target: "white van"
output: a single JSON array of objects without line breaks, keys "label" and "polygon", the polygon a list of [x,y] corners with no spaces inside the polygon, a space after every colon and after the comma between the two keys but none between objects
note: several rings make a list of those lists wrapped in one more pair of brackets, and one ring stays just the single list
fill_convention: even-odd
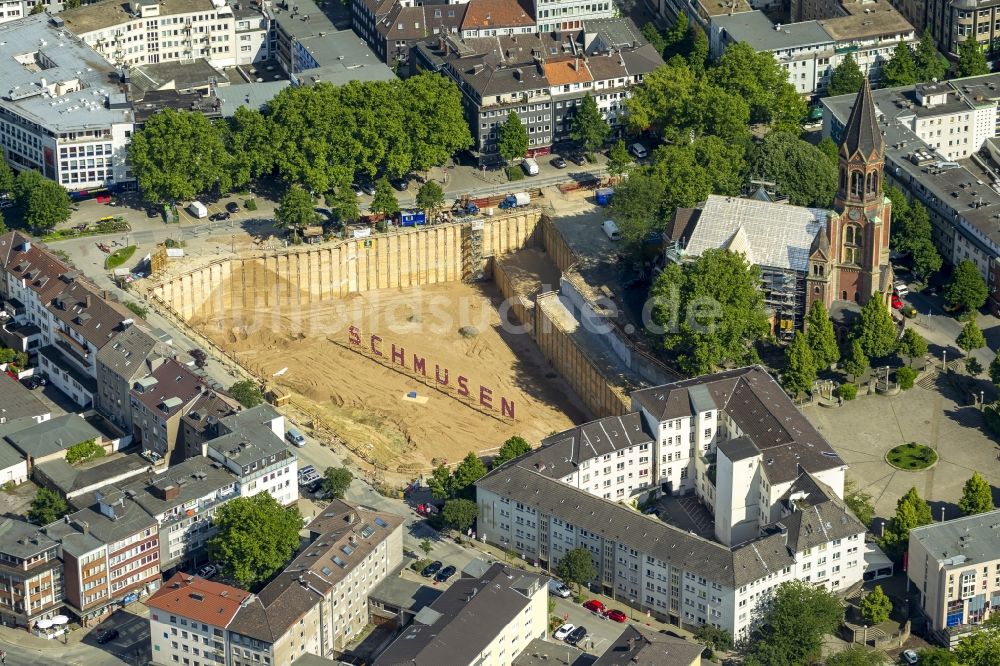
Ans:
[{"label": "white van", "polygon": [[195,217],[200,219],[208,217],[208,211],[206,206],[202,203],[198,201],[192,201],[188,207],[188,211]]},{"label": "white van", "polygon": [[901,298],[906,296],[908,293],[908,288],[905,282],[901,281],[894,282],[894,293]]},{"label": "white van", "polygon": [[526,158],[522,161],[521,166],[526,175],[531,176],[535,176],[539,174],[539,167],[536,161],[532,158]]},{"label": "white van", "polygon": [[638,159],[644,159],[648,156],[648,152],[644,146],[640,143],[635,143],[630,146],[629,151]]},{"label": "white van", "polygon": [[616,224],[613,220],[605,220],[602,225],[602,229],[611,241],[620,241],[620,232]]}]

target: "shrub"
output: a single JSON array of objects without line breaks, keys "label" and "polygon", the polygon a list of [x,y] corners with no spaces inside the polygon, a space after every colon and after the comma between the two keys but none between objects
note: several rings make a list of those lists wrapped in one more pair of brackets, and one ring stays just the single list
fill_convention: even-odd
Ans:
[{"label": "shrub", "polygon": [[842,384],[836,389],[836,395],[846,401],[852,400],[856,398],[858,388],[853,384],[848,383]]},{"label": "shrub", "polygon": [[84,462],[104,456],[106,452],[94,439],[89,439],[72,446],[67,449],[65,461],[71,465],[80,462]]},{"label": "shrub", "polygon": [[983,371],[983,366],[976,358],[972,357],[968,357],[965,362],[965,366],[968,373],[974,376],[980,375]]},{"label": "shrub", "polygon": [[427,565],[431,563],[430,559],[421,558],[416,560],[410,565],[410,569],[415,572],[420,573]]},{"label": "shrub", "polygon": [[917,373],[914,369],[904,366],[896,370],[896,380],[900,388],[904,390],[907,390],[913,387]]},{"label": "shrub", "polygon": [[143,319],[145,319],[148,314],[148,308],[134,301],[126,301],[124,305],[130,310],[137,316]]},{"label": "shrub", "polygon": [[506,169],[508,180],[512,182],[521,180],[525,178],[525,175],[520,167],[509,167]]},{"label": "shrub", "polygon": [[257,205],[255,199],[248,199],[243,202],[244,208],[250,211],[257,211]]}]

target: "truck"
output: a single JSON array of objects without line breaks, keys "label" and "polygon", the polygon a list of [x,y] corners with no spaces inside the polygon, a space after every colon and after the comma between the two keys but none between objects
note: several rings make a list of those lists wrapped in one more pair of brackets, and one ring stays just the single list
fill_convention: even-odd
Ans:
[{"label": "truck", "polygon": [[605,206],[609,204],[611,200],[614,191],[613,188],[598,188],[595,192],[596,203],[601,206]]},{"label": "truck", "polygon": [[399,226],[404,227],[411,227],[419,225],[423,225],[427,224],[425,211],[420,210],[405,210],[400,212],[399,217]]},{"label": "truck", "polygon": [[187,208],[190,214],[199,219],[206,218],[208,215],[207,207],[199,201],[192,201]]},{"label": "truck", "polygon": [[526,206],[530,204],[530,195],[526,192],[519,192],[517,193],[509,194],[500,202],[499,207],[502,209],[516,208],[520,206]]}]

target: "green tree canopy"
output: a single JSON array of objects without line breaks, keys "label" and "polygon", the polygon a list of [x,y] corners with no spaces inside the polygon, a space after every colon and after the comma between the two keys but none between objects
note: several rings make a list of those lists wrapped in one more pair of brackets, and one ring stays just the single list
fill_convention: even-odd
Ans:
[{"label": "green tree canopy", "polygon": [[987,286],[976,264],[967,259],[960,262],[954,269],[951,279],[945,287],[943,294],[944,298],[949,304],[960,307],[967,312],[976,311],[984,305],[988,296]]},{"label": "green tree canopy", "polygon": [[263,395],[258,385],[255,381],[248,379],[235,382],[230,388],[229,393],[244,407],[248,409],[263,403]]},{"label": "green tree canopy", "polygon": [[577,588],[588,583],[597,576],[597,570],[590,553],[588,549],[581,547],[567,551],[555,568],[556,575],[566,583],[575,584]]},{"label": "green tree canopy", "polygon": [[991,362],[988,371],[991,381],[996,385],[1000,385],[1000,354],[997,354]]},{"label": "green tree canopy", "polygon": [[571,120],[570,137],[579,143],[583,150],[589,153],[599,148],[611,132],[611,128],[604,119],[593,96],[588,93],[581,102]]},{"label": "green tree canopy", "polygon": [[318,221],[319,216],[314,207],[314,201],[312,195],[300,186],[296,184],[289,187],[283,195],[279,204],[275,211],[275,222],[277,227],[294,230],[300,230],[307,226],[314,224]]},{"label": "green tree canopy", "polygon": [[843,368],[847,374],[851,377],[853,382],[857,383],[869,367],[869,360],[864,351],[859,339],[852,338],[848,344],[847,353],[843,362]]},{"label": "green tree canopy", "polygon": [[502,158],[509,163],[513,159],[524,156],[528,149],[529,139],[527,130],[516,113],[510,111],[498,132],[498,151]]},{"label": "green tree canopy", "polygon": [[91,438],[69,447],[66,451],[65,461],[71,465],[80,462],[84,462],[102,457],[106,454],[104,447],[97,443],[95,439]]},{"label": "green tree canopy", "polygon": [[531,447],[527,440],[520,436],[515,435],[507,439],[497,452],[492,461],[492,467],[496,468],[508,461],[518,457],[530,451]]},{"label": "green tree canopy", "polygon": [[727,363],[744,364],[755,361],[757,357],[753,344],[769,332],[769,324],[763,308],[763,297],[759,288],[760,278],[759,269],[749,264],[743,255],[714,249],[707,251],[695,260],[682,266],[668,265],[654,283],[651,292],[654,300],[653,321],[664,330],[663,346],[674,354],[681,369],[691,375],[706,374]]},{"label": "green tree canopy", "polygon": [[929,82],[943,79],[947,70],[947,61],[938,51],[931,31],[927,28],[923,33],[914,55],[918,73],[918,80],[922,82]]},{"label": "green tree canopy", "polygon": [[856,95],[860,89],[864,80],[864,76],[852,54],[849,53],[834,70],[831,74],[830,81],[827,90],[828,96],[836,96],[848,94]]},{"label": "green tree canopy", "polygon": [[805,103],[792,84],[788,82],[788,72],[779,65],[772,53],[765,51],[758,53],[749,43],[741,42],[728,46],[709,73],[710,80],[725,91],[743,98],[749,103],[752,122],[770,123],[773,129],[784,129],[795,132],[799,127],[801,120],[806,114]]},{"label": "green tree canopy", "polygon": [[970,32],[965,40],[961,41],[958,47],[958,60],[955,67],[957,78],[985,75],[991,71],[985,55],[983,47],[977,40],[975,35]]},{"label": "green tree canopy", "polygon": [[624,140],[618,139],[609,151],[608,156],[608,171],[613,176],[621,176],[628,172],[633,163],[625,145]]},{"label": "green tree canopy", "polygon": [[274,131],[269,118],[257,110],[239,106],[229,120],[229,127],[226,136],[226,146],[231,157],[232,183],[233,187],[241,187],[260,177],[271,173],[274,168],[275,160],[273,137]]},{"label": "green tree canopy", "polygon": [[853,337],[859,342],[866,356],[870,358],[883,358],[889,355],[895,350],[897,342],[897,330],[890,313],[882,298],[877,294],[873,294],[862,308],[853,332]]},{"label": "green tree canopy", "polygon": [[926,648],[918,651],[919,663],[923,666],[961,666],[953,653],[946,648],[934,647],[932,648]]},{"label": "green tree canopy", "polygon": [[444,191],[440,184],[432,180],[428,180],[419,187],[416,197],[416,204],[422,209],[432,214],[444,205]]},{"label": "green tree canopy", "polygon": [[908,358],[911,366],[914,359],[920,359],[925,357],[928,352],[928,345],[925,339],[911,326],[905,329],[898,346],[898,353]]},{"label": "green tree canopy", "polygon": [[383,176],[376,182],[375,191],[369,208],[370,212],[383,214],[388,219],[398,213],[400,209],[398,201],[387,178]]},{"label": "green tree canopy", "polygon": [[[53,181],[47,179],[43,179],[33,187],[18,201],[22,206],[24,220],[32,229],[41,230],[50,230],[60,223],[68,220],[71,214],[71,203],[65,188]],[[38,173],[36,172],[21,172],[26,173]]]},{"label": "green tree canopy", "polygon": [[897,501],[897,507],[894,517],[890,519],[879,542],[880,546],[888,553],[898,556],[905,552],[908,545],[909,532],[914,528],[932,523],[931,508],[918,494],[914,486],[908,492]]},{"label": "green tree canopy", "polygon": [[678,55],[683,55],[682,51],[689,31],[689,19],[685,12],[678,12],[674,22],[664,35],[664,46],[661,54],[664,60],[669,60]]},{"label": "green tree canopy", "polygon": [[653,22],[648,21],[641,27],[641,33],[648,43],[654,47],[662,57],[667,45],[667,41],[664,34],[657,27]]},{"label": "green tree canopy", "polygon": [[158,202],[189,200],[217,188],[221,191],[229,191],[233,183],[233,163],[224,143],[224,124],[214,124],[201,112],[177,111],[167,107],[151,116],[132,137],[128,152],[130,162],[143,195],[148,200]]},{"label": "green tree canopy", "polygon": [[816,366],[811,349],[805,337],[801,332],[797,331],[794,336],[792,343],[786,348],[786,365],[782,373],[782,382],[786,390],[794,397],[810,391],[816,378]]},{"label": "green tree canopy", "polygon": [[452,477],[447,467],[442,464],[435,468],[428,480],[428,484],[432,497],[437,500],[442,501],[447,499],[452,496]]},{"label": "green tree canopy", "polygon": [[817,147],[835,168],[839,165],[839,149],[837,145],[831,137],[824,137],[818,142]]},{"label": "green tree canopy", "polygon": [[892,57],[882,67],[882,86],[888,87],[911,85],[917,82],[919,77],[918,68],[912,51],[908,43],[901,41],[896,44]]},{"label": "green tree canopy", "polygon": [[347,185],[341,185],[336,188],[330,203],[331,209],[337,217],[345,226],[356,222],[361,216],[360,207],[358,203],[358,198],[352,189]]},{"label": "green tree canopy", "polygon": [[986,343],[984,335],[977,325],[974,319],[970,319],[965,324],[962,330],[956,340],[956,344],[964,351],[968,354],[977,349],[984,347]]},{"label": "green tree canopy", "polygon": [[824,588],[814,586],[802,581],[785,582],[777,588],[762,623],[753,633],[745,662],[746,666],[807,666],[819,659],[824,635],[832,633],[843,619],[843,608],[839,600]]},{"label": "green tree canopy", "polygon": [[336,499],[343,499],[354,477],[351,471],[344,467],[327,467],[324,473],[323,482],[323,488],[328,492]]},{"label": "green tree canopy", "polygon": [[475,502],[467,499],[451,499],[446,502],[442,511],[442,519],[448,525],[463,533],[467,531],[474,523],[478,515],[478,508]]},{"label": "green tree canopy", "polygon": [[871,592],[865,595],[862,599],[860,605],[860,612],[867,622],[872,625],[880,624],[888,619],[893,607],[892,602],[882,589],[881,585],[876,585]]},{"label": "green tree canopy", "polygon": [[263,492],[251,497],[238,497],[220,506],[212,521],[218,532],[208,541],[208,549],[211,557],[220,563],[225,574],[244,587],[252,587],[266,580],[286,565],[299,546],[299,532],[302,527],[302,515],[294,504],[288,507],[283,506],[269,493]]},{"label": "green tree canopy", "polygon": [[837,166],[817,147],[800,139],[794,133],[777,131],[769,133],[756,147],[750,161],[751,172],[776,183],[778,190],[787,195],[792,204],[804,206],[827,207],[832,204],[837,187]]},{"label": "green tree canopy", "polygon": [[425,171],[434,165],[441,165],[458,152],[472,146],[473,140],[463,112],[461,93],[455,83],[448,78],[432,72],[423,72],[397,83],[393,81],[389,84],[402,86],[401,105],[404,111],[406,134],[409,139],[412,168]]},{"label": "green tree canopy", "polygon": [[1000,628],[990,627],[977,630],[971,634],[962,638],[952,652],[961,666],[1000,666]]},{"label": "green tree canopy", "polygon": [[12,170],[6,160],[0,157],[0,196],[12,194],[14,190],[15,176]]},{"label": "green tree canopy", "polygon": [[806,339],[812,353],[813,359],[818,369],[829,366],[840,359],[840,352],[832,322],[824,303],[820,300],[816,300],[811,304],[807,320]]},{"label": "green tree canopy", "polygon": [[870,525],[875,513],[872,495],[859,488],[857,482],[852,479],[845,480],[844,499],[845,503],[854,514],[866,527]]},{"label": "green tree canopy", "polygon": [[706,645],[714,651],[719,652],[723,652],[732,649],[733,645],[733,639],[731,634],[727,631],[709,624],[705,624],[698,627],[695,633],[695,639]]},{"label": "green tree canopy", "polygon": [[932,226],[926,209],[918,200],[910,204],[903,193],[895,187],[887,186],[885,192],[892,202],[892,221],[890,246],[898,252],[911,252],[915,277],[920,281],[924,281],[941,268],[942,262],[932,238]]},{"label": "green tree canopy", "polygon": [[69,512],[69,508],[65,500],[53,490],[43,487],[38,490],[32,501],[27,516],[28,520],[37,525],[47,525],[60,519]]},{"label": "green tree canopy", "polygon": [[689,28],[686,44],[687,60],[694,71],[699,74],[705,71],[710,57],[710,44],[707,35],[700,25],[694,24]]},{"label": "green tree canopy", "polygon": [[455,468],[452,479],[452,492],[457,495],[464,493],[470,496],[474,489],[474,484],[487,473],[487,469],[485,465],[475,452],[470,451],[459,465]]},{"label": "green tree canopy", "polygon": [[882,666],[888,663],[884,652],[861,645],[852,645],[852,646],[828,656],[823,664],[826,666]]},{"label": "green tree canopy", "polygon": [[972,477],[965,483],[962,496],[958,503],[959,508],[966,516],[990,511],[994,509],[991,486],[978,472],[974,472]]}]

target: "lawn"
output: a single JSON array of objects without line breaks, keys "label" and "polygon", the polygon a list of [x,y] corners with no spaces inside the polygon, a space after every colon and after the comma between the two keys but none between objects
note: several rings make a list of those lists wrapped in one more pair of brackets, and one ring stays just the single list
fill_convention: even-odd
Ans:
[{"label": "lawn", "polygon": [[916,471],[926,469],[936,463],[938,457],[935,451],[929,447],[915,442],[910,442],[890,449],[886,455],[886,459],[889,464],[904,471]]},{"label": "lawn", "polygon": [[105,262],[105,268],[111,270],[120,266],[130,259],[136,251],[136,245],[132,245],[117,250],[109,255]]}]

